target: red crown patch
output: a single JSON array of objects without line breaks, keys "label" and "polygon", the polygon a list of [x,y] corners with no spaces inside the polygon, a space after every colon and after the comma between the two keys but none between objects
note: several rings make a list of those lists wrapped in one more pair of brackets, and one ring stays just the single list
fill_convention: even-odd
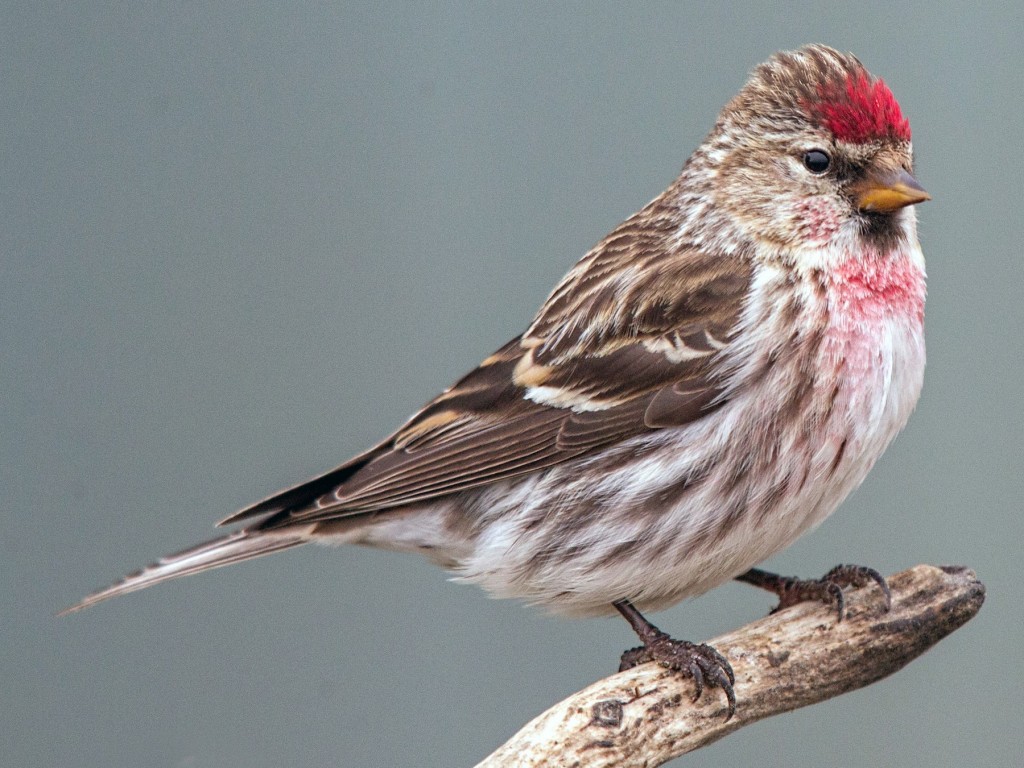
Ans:
[{"label": "red crown patch", "polygon": [[839,86],[822,86],[819,90],[819,99],[813,110],[819,117],[823,126],[832,132],[837,139],[853,143],[863,143],[888,137],[910,140],[911,136],[909,121],[903,117],[900,107],[888,86],[880,79],[872,81],[865,71],[848,75],[844,84]]}]

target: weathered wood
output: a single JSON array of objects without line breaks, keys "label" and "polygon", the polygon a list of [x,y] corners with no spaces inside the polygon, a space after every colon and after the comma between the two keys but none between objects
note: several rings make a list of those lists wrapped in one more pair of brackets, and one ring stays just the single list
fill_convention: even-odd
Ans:
[{"label": "weathered wood", "polygon": [[708,642],[729,660],[736,674],[737,715],[725,721],[725,698],[719,689],[708,689],[697,703],[692,701],[694,682],[649,663],[597,682],[539,715],[476,768],[582,766],[655,767],[677,756],[699,748],[763,718],[815,703],[870,684],[895,672],[976,615],[984,599],[985,587],[968,568],[920,565],[889,577],[893,600],[890,612],[886,612],[877,587],[866,587],[847,594],[847,614],[841,623],[825,605],[805,603],[759,620]]}]

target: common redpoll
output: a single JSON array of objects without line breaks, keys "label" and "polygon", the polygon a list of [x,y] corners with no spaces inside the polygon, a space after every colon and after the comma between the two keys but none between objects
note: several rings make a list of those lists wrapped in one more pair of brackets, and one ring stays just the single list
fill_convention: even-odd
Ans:
[{"label": "common redpoll", "polygon": [[820,582],[792,582],[751,568],[824,520],[862,479],[909,417],[921,389],[925,357],[923,327],[925,273],[912,206],[929,198],[912,176],[911,130],[889,88],[851,56],[814,44],[773,57],[757,68],[668,189],[613,231],[570,270],[526,329],[380,443],[320,477],[280,492],[225,519],[222,525],[246,521],[242,529],[165,559],[78,603],[70,612],[149,585],[312,542],[360,544],[423,554],[495,596],[519,598],[571,616],[623,613],[645,643],[622,659],[625,667],[651,658],[694,677],[699,692],[703,684],[723,687],[734,707],[730,665],[710,647],[670,640],[637,611],[661,609],[736,577],[779,592],[784,604],[815,595],[840,602],[842,585],[880,578],[868,569],[841,568]]}]

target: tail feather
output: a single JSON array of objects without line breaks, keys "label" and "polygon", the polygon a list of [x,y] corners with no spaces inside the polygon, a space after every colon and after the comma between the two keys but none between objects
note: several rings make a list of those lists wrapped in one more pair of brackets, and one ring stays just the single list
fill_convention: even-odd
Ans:
[{"label": "tail feather", "polygon": [[160,559],[155,563],[125,577],[116,583],[90,595],[78,603],[63,610],[56,615],[63,616],[84,609],[111,598],[149,587],[158,583],[247,560],[291,548],[308,542],[309,526],[296,530],[267,532],[251,529],[243,529]]}]

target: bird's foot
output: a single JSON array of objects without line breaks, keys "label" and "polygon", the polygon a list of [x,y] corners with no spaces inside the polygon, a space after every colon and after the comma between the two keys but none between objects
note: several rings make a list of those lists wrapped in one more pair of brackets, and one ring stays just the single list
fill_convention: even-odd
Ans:
[{"label": "bird's foot", "polygon": [[722,689],[728,701],[727,721],[735,714],[736,700],[734,689],[735,678],[730,663],[712,646],[676,640],[661,632],[645,645],[625,651],[621,658],[619,671],[630,669],[640,664],[653,661],[666,668],[692,678],[695,684],[694,702],[698,701],[706,686],[712,688],[717,687]]},{"label": "bird's foot", "polygon": [[642,617],[630,603],[622,601],[615,605],[630,622],[644,644],[623,653],[620,662],[619,672],[624,671],[644,663],[653,661],[666,668],[693,679],[695,684],[694,702],[700,699],[705,687],[722,689],[726,696],[728,704],[726,720],[731,719],[736,709],[736,699],[734,690],[735,676],[727,659],[711,646],[673,639]]},{"label": "bird's foot", "polygon": [[804,601],[817,601],[835,607],[839,621],[843,620],[845,612],[845,601],[843,589],[849,587],[860,588],[875,582],[884,594],[886,612],[891,608],[891,593],[884,577],[876,569],[855,565],[838,565],[819,579],[800,579],[793,577],[784,577],[758,569],[753,569],[735,578],[740,581],[751,584],[775,593],[779,598],[779,603],[770,613],[774,613]]}]

